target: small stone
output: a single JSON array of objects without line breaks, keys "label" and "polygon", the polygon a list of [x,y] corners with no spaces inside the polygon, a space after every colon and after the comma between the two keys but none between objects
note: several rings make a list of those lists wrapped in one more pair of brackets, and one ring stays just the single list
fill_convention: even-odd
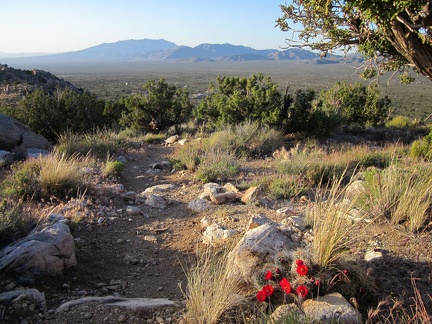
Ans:
[{"label": "small stone", "polygon": [[127,319],[126,315],[122,314],[118,317],[117,322],[122,323],[126,321]]},{"label": "small stone", "polygon": [[368,251],[365,253],[364,260],[368,262],[370,261],[377,260],[383,258],[383,254],[382,250],[378,249],[373,249],[375,250]]},{"label": "small stone", "polygon": [[126,209],[126,213],[129,215],[139,215],[143,212],[142,211],[139,207],[133,206],[128,205]]},{"label": "small stone", "polygon": [[164,323],[164,319],[159,316],[157,318],[156,316],[156,321],[159,323]]},{"label": "small stone", "polygon": [[144,240],[147,241],[155,243],[157,242],[157,240],[156,236],[152,235],[146,235],[145,237],[144,235]]},{"label": "small stone", "polygon": [[65,283],[66,284],[63,284],[62,288],[65,289],[70,289],[70,285]]},{"label": "small stone", "polygon": [[85,314],[84,312],[83,318],[85,319],[89,319],[93,316],[92,313],[88,312],[86,312]]}]

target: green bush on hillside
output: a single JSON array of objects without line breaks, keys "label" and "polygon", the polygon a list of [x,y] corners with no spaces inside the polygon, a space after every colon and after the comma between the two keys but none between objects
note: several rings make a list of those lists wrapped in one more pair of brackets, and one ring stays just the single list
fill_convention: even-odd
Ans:
[{"label": "green bush on hillside", "polygon": [[410,156],[412,157],[421,158],[428,160],[432,159],[432,129],[429,134],[426,136],[415,141],[411,144],[410,152]]},{"label": "green bush on hillside", "polygon": [[104,117],[105,102],[89,92],[80,93],[71,89],[59,90],[52,95],[47,94],[42,90],[37,90],[27,95],[19,102],[17,107],[13,109],[9,109],[6,113],[12,117],[18,119],[33,131],[43,136],[52,141],[56,141],[58,135],[62,133],[67,129],[77,133],[82,133],[95,128],[99,128],[112,123]]},{"label": "green bush on hillside", "polygon": [[161,132],[166,130],[172,126],[177,125],[187,120],[190,116],[192,110],[192,106],[189,99],[189,95],[187,89],[179,89],[174,85],[169,85],[162,77],[159,81],[151,80],[145,83],[143,87],[144,91],[141,93],[133,94],[127,97],[122,98],[120,102],[125,108],[120,119],[120,124],[138,131],[157,132]]},{"label": "green bush on hillside", "polygon": [[335,113],[340,116],[345,124],[350,125],[373,126],[379,126],[384,124],[391,110],[391,101],[387,96],[383,98],[379,98],[380,94],[377,85],[369,85],[367,88],[360,83],[350,84],[343,82],[337,82],[333,87],[326,91],[321,91],[316,105],[319,110]]},{"label": "green bush on hillside", "polygon": [[195,110],[194,115],[201,121],[205,121],[210,128],[221,128],[227,125],[233,125],[238,124],[247,120],[259,121],[261,125],[271,126],[279,123],[281,103],[282,96],[276,84],[272,82],[270,77],[266,77],[261,73],[252,75],[248,78],[244,77],[240,77],[218,76],[215,84],[210,84],[209,89],[210,95],[203,100]]}]

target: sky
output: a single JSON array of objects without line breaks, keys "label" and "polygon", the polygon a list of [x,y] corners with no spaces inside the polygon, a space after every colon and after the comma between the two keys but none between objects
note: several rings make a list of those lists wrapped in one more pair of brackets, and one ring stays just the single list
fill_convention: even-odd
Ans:
[{"label": "sky", "polygon": [[279,6],[286,0],[140,0],[0,0],[0,52],[13,53],[57,53],[75,51],[106,43],[132,39],[164,39],[182,45],[193,47],[203,43],[243,45],[258,49],[278,49],[286,46],[285,39],[288,35],[275,26],[276,19],[282,15]]}]

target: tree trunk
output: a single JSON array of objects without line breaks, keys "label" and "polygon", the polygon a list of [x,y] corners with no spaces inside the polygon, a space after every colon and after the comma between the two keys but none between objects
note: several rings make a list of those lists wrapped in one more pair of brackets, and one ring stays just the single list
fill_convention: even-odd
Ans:
[{"label": "tree trunk", "polygon": [[393,21],[391,28],[391,36],[389,39],[392,44],[397,50],[402,55],[412,64],[415,66],[418,71],[432,81],[432,46],[426,44],[419,38],[417,34],[408,30],[404,24],[398,21]]}]

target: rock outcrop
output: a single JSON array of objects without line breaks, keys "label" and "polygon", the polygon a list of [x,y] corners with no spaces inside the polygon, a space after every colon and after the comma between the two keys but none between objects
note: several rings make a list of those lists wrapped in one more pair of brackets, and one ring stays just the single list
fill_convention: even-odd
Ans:
[{"label": "rock outcrop", "polygon": [[6,247],[0,251],[0,272],[14,273],[20,275],[20,279],[27,280],[31,282],[41,276],[45,275],[49,275],[53,276],[61,274],[65,269],[76,265],[75,250],[74,242],[68,225],[61,223],[56,223],[46,227],[40,231],[32,233],[26,237]]}]

